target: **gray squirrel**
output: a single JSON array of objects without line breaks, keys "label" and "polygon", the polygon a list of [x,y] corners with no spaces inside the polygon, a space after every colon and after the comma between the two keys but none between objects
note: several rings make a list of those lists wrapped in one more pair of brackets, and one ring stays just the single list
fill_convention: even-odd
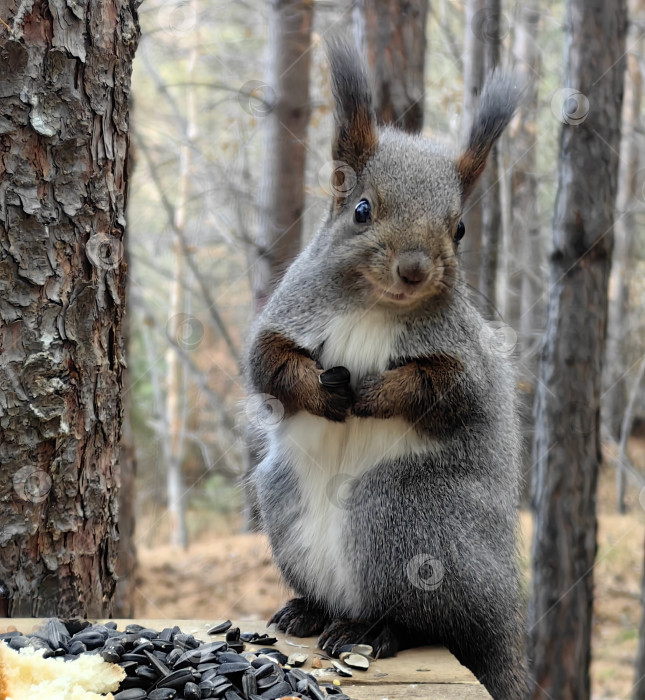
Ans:
[{"label": "gray squirrel", "polygon": [[513,77],[495,72],[484,86],[465,151],[456,156],[422,138],[376,123],[367,77],[356,49],[338,39],[328,45],[336,117],[332,151],[337,173],[329,215],[313,239],[291,265],[252,328],[246,360],[250,407],[272,401],[282,420],[259,423],[263,457],[250,476],[257,495],[261,520],[281,574],[297,595],[269,620],[294,636],[319,635],[319,647],[335,656],[342,645],[367,642],[380,657],[394,655],[401,648],[431,643],[443,644],[474,672],[496,700],[517,700],[527,694],[523,653],[524,623],[516,558],[517,509],[520,479],[520,443],[513,370],[505,352],[500,352],[494,332],[470,303],[456,249],[465,229],[460,217],[491,149],[515,113],[520,91]]}]

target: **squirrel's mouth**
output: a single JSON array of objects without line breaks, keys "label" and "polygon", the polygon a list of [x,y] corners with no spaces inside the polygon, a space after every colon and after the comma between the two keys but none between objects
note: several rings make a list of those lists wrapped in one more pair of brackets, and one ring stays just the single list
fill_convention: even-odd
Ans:
[{"label": "squirrel's mouth", "polygon": [[390,300],[400,302],[398,301],[403,301],[409,297],[409,295],[402,293],[395,293],[382,289],[378,289],[379,294],[384,297]]},{"label": "squirrel's mouth", "polygon": [[414,295],[406,292],[395,292],[390,289],[385,288],[379,284],[368,278],[367,279],[373,291],[380,297],[385,300],[399,304],[406,304],[413,300]]}]

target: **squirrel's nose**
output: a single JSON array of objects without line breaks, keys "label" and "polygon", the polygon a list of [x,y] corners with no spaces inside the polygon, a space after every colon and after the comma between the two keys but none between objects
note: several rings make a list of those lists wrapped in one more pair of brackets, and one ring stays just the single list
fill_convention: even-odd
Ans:
[{"label": "squirrel's nose", "polygon": [[396,268],[397,275],[401,281],[410,286],[415,286],[420,284],[428,278],[430,270],[430,259],[425,253],[418,251],[409,251],[401,254],[398,258]]}]

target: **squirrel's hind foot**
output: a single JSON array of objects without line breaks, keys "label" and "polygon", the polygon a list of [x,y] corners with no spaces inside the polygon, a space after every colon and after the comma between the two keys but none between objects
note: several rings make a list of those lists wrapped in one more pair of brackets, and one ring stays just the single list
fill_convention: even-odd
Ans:
[{"label": "squirrel's hind foot", "polygon": [[318,646],[332,656],[338,656],[341,647],[351,644],[367,644],[371,646],[375,658],[382,658],[396,655],[401,643],[395,631],[387,623],[379,622],[374,623],[357,620],[341,619],[336,619],[326,626],[318,640]]},{"label": "squirrel's hind foot", "polygon": [[277,630],[299,637],[306,637],[318,635],[325,627],[329,620],[328,614],[320,607],[314,603],[304,598],[294,598],[287,603],[271,617],[268,624],[276,624]]}]

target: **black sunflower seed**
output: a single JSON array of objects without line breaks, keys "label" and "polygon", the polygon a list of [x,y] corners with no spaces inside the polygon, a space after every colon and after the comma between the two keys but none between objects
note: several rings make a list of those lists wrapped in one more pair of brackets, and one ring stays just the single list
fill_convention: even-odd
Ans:
[{"label": "black sunflower seed", "polygon": [[170,687],[179,689],[184,687],[186,683],[190,681],[194,682],[195,678],[192,672],[188,669],[180,669],[157,681],[157,687]]},{"label": "black sunflower seed", "polygon": [[[28,637],[17,632],[0,634],[0,639],[17,648],[32,646],[43,650],[46,655],[56,655],[66,660],[73,660],[81,654],[98,654],[106,661],[120,665],[126,674],[115,695],[115,700],[202,700],[206,698],[217,698],[225,700],[272,700],[286,696],[295,696],[310,700],[324,700],[327,694],[311,675],[298,668],[282,669],[288,657],[270,646],[278,640],[266,633],[242,632],[228,621],[212,628],[226,634],[226,640],[205,643],[175,626],[158,631],[132,622],[121,632],[114,622],[93,625],[79,620],[63,621],[53,617],[38,631]],[[329,686],[328,695],[344,700],[348,698],[335,687]],[[245,642],[256,646],[242,654]]]},{"label": "black sunflower seed", "polygon": [[149,660],[150,664],[157,672],[160,676],[164,677],[169,676],[171,672],[164,662],[152,653],[146,650],[144,653]]},{"label": "black sunflower seed", "polygon": [[207,635],[213,635],[223,633],[230,629],[232,625],[232,623],[229,619],[224,622],[214,626],[208,630]]},{"label": "black sunflower seed", "polygon": [[150,691],[147,696],[149,700],[173,700],[177,695],[177,691],[173,688],[159,688]]},{"label": "black sunflower seed", "polygon": [[184,687],[183,693],[185,700],[201,700],[201,692],[199,686],[193,682],[188,682]]},{"label": "black sunflower seed", "polygon": [[141,688],[131,688],[119,692],[114,695],[114,700],[140,700],[145,699],[147,695],[146,691]]}]

